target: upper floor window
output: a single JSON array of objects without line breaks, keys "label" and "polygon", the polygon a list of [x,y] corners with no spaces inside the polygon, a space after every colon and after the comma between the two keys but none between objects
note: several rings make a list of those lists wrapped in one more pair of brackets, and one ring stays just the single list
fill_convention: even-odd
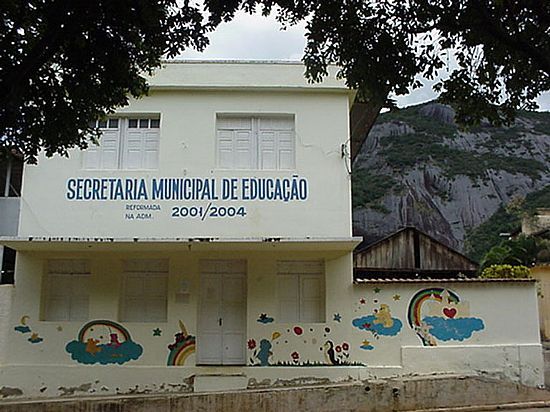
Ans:
[{"label": "upper floor window", "polygon": [[217,140],[217,167],[225,169],[291,170],[295,168],[295,133],[294,116],[288,115],[254,116],[236,115],[218,115],[216,128]]},{"label": "upper floor window", "polygon": [[101,130],[102,134],[99,140],[99,145],[90,144],[88,148],[83,152],[83,168],[88,169],[154,169],[158,168],[160,128],[160,119],[156,118],[109,118],[96,121],[92,126],[97,127]]}]

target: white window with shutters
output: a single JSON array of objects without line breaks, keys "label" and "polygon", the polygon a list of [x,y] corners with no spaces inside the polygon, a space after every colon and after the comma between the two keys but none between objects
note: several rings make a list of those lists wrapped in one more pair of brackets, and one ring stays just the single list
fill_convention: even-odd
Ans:
[{"label": "white window with shutters", "polygon": [[167,299],[168,277],[168,260],[135,259],[124,261],[124,267],[120,316],[120,320],[128,322],[165,322],[167,319]]},{"label": "white window with shutters", "polygon": [[217,166],[222,169],[248,169],[271,170],[295,170],[295,137],[294,116],[284,115],[262,116],[218,115],[217,120]]},{"label": "white window with shutters", "polygon": [[323,261],[316,260],[312,261],[277,261],[278,300],[279,304],[279,321],[285,323],[301,322],[308,323],[320,323],[325,321],[325,282],[324,265]]},{"label": "white window with shutters", "polygon": [[88,320],[89,312],[89,292],[91,271],[90,273],[89,261],[84,260],[64,259],[48,260],[42,291],[42,320],[49,321],[84,321]]},{"label": "white window with shutters", "polygon": [[90,126],[100,128],[101,134],[98,145],[92,144],[83,152],[83,169],[98,169],[102,170],[109,169],[157,169],[159,160],[160,122],[159,118],[110,118],[103,120],[99,120]]}]

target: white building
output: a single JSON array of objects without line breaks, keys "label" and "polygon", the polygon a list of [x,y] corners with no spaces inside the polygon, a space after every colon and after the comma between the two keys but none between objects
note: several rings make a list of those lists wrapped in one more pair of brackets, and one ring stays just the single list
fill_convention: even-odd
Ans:
[{"label": "white building", "polygon": [[[201,390],[251,387],[262,379],[329,378],[333,380],[418,372],[497,371],[524,383],[538,385],[542,378],[535,288],[531,282],[494,284],[494,301],[487,301],[487,283],[353,284],[351,252],[360,239],[352,238],[349,161],[349,112],[355,94],[332,74],[320,84],[308,84],[299,63],[167,63],[151,80],[150,93],[97,124],[103,131],[102,143],[85,151],[71,151],[69,158],[41,158],[37,166],[25,166],[18,236],[4,238],[2,243],[18,251],[11,319],[3,345],[0,385],[19,389],[24,396],[53,396],[65,393],[122,393],[134,391]],[[455,360],[468,349],[469,362]],[[450,321],[458,332],[445,335]]]}]

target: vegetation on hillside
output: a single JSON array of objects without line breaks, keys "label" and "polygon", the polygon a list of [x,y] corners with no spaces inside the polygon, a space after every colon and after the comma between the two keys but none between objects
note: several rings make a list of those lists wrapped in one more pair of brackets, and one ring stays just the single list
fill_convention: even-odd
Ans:
[{"label": "vegetation on hillside", "polygon": [[[414,133],[404,135],[384,137],[380,142],[383,148],[381,153],[392,168],[399,172],[425,164],[432,164],[441,168],[447,178],[452,179],[459,175],[467,175],[474,181],[488,178],[487,170],[504,171],[514,174],[524,174],[536,180],[547,168],[542,162],[533,159],[529,156],[530,142],[523,134],[528,131],[532,133],[538,133],[533,130],[528,130],[516,125],[510,128],[478,127],[470,132],[483,132],[484,137],[479,146],[480,152],[465,150],[450,146],[447,142],[460,132],[455,125],[445,123],[419,113],[420,105],[382,114],[379,119],[378,123],[391,122],[403,122],[410,126],[414,129]],[[524,147],[523,156],[512,156],[495,153],[495,148],[503,148],[511,150],[516,150]]]},{"label": "vegetation on hillside", "polygon": [[550,207],[550,186],[547,186],[540,190],[529,194],[521,204],[502,206],[486,221],[468,233],[465,242],[465,250],[467,255],[474,260],[480,261],[493,247],[501,245],[505,243],[500,236],[501,233],[511,233],[515,232],[521,228],[521,221],[524,216],[533,216],[537,208]]},{"label": "vegetation on hillside", "polygon": [[375,210],[385,213],[390,213],[383,205],[381,205],[378,201],[388,193],[396,190],[400,188],[399,183],[391,176],[380,174],[375,174],[365,169],[358,169],[353,171],[352,178],[353,207],[369,207]]},{"label": "vegetation on hillside", "polygon": [[484,269],[491,266],[508,264],[511,265],[533,266],[537,261],[538,255],[546,246],[545,241],[532,237],[522,235],[515,239],[509,239],[501,241],[498,245],[492,247],[484,256],[481,261],[481,268]]}]

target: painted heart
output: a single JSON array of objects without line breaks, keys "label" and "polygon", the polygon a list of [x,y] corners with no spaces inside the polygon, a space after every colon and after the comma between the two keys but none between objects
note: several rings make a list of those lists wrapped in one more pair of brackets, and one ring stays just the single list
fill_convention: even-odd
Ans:
[{"label": "painted heart", "polygon": [[444,315],[449,318],[453,318],[456,316],[457,310],[454,308],[444,308],[443,311]]}]

